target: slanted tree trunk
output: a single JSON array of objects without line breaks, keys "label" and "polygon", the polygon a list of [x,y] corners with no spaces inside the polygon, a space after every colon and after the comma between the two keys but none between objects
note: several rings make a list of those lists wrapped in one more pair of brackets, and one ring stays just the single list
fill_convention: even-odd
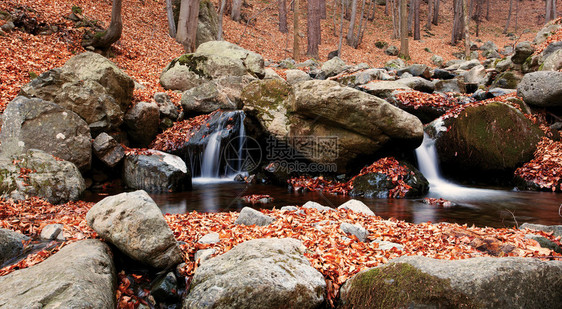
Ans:
[{"label": "slanted tree trunk", "polygon": [[439,14],[440,0],[434,0],[434,7],[432,19],[432,24],[437,26],[438,24]]},{"label": "slanted tree trunk", "polygon": [[217,40],[221,41],[222,39],[223,41],[223,18],[226,5],[226,0],[221,0],[220,5],[218,17],[219,18],[218,23],[219,28],[218,29],[218,33]]},{"label": "slanted tree trunk", "polygon": [[433,0],[428,0],[427,21],[425,27],[427,30],[431,30],[431,25],[433,14]]},{"label": "slanted tree trunk", "polygon": [[355,23],[356,16],[357,10],[357,0],[353,0],[352,2],[351,13],[350,21],[348,31],[346,38],[348,45],[352,45],[353,36]]},{"label": "slanted tree trunk", "polygon": [[85,46],[91,46],[97,49],[103,50],[105,51],[109,49],[111,45],[120,39],[122,32],[123,25],[121,13],[122,9],[122,0],[113,0],[112,4],[111,21],[109,27],[105,31],[96,33],[94,34],[93,38],[87,40],[83,40],[82,45]]},{"label": "slanted tree trunk", "polygon": [[414,2],[414,40],[420,40],[421,36],[420,35],[420,17],[419,13],[420,7],[420,0],[413,0]]},{"label": "slanted tree trunk", "polygon": [[236,21],[240,21],[241,19],[241,8],[243,0],[232,0],[232,7],[231,16],[232,20]]},{"label": "slanted tree trunk", "polygon": [[199,0],[181,0],[180,10],[178,24],[178,29],[176,37],[176,40],[184,46],[184,50],[189,53],[195,51],[196,47],[196,38],[197,28],[199,9]]},{"label": "slanted tree trunk", "polygon": [[409,53],[408,38],[408,19],[407,4],[407,0],[400,0],[400,39],[401,43],[400,52],[400,56],[404,59],[410,59]]},{"label": "slanted tree trunk", "polygon": [[175,38],[176,36],[176,26],[173,13],[172,0],[166,0],[167,20],[168,20],[169,32],[170,37]]},{"label": "slanted tree trunk", "polygon": [[505,34],[509,31],[508,30],[512,14],[513,4],[513,0],[510,0],[509,4],[509,8],[508,15],[505,27],[504,28],[502,33]]},{"label": "slanted tree trunk", "polygon": [[318,47],[321,41],[320,34],[320,11],[319,0],[308,0],[307,15],[307,54],[309,57],[318,58]]},{"label": "slanted tree trunk", "polygon": [[286,0],[278,0],[279,12],[279,31],[282,33],[286,33],[288,32],[287,19],[287,15]]},{"label": "slanted tree trunk", "polygon": [[294,32],[293,43],[293,58],[295,61],[299,61],[300,57],[299,42],[299,34],[298,36],[299,30],[298,22],[299,16],[299,0],[294,0],[294,9],[293,28]]}]

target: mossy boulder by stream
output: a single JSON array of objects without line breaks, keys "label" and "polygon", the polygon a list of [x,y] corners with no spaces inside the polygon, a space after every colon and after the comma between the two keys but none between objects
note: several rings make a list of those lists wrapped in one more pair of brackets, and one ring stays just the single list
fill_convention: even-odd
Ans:
[{"label": "mossy boulder by stream", "polygon": [[[517,167],[533,158],[533,154],[540,139],[545,134],[518,110],[506,104],[499,102],[492,102],[490,104],[468,107],[456,117],[435,120],[426,128],[426,132],[436,139],[436,146],[440,163],[444,172],[450,176],[462,179],[476,179],[490,182],[511,180],[512,174]],[[441,122],[445,128],[439,129]]]}]

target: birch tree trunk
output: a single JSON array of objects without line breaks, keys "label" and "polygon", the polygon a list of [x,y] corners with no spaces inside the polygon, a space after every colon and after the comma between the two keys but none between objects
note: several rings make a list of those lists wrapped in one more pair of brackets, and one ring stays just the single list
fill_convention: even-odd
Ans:
[{"label": "birch tree trunk", "polygon": [[217,40],[222,41],[223,39],[223,20],[224,12],[226,5],[226,0],[221,0],[220,5],[219,14],[218,19],[219,17],[218,26],[219,26]]}]

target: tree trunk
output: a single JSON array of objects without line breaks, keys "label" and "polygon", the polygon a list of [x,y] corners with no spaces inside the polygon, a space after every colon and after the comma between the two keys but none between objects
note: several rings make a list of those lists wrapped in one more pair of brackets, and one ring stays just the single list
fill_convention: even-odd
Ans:
[{"label": "tree trunk", "polygon": [[486,0],[487,5],[486,10],[486,14],[485,18],[488,22],[490,18],[489,19],[490,5],[490,0]]},{"label": "tree trunk", "polygon": [[218,25],[219,26],[217,40],[221,41],[222,39],[223,41],[223,18],[226,5],[226,0],[221,0],[220,5],[219,13],[218,18],[219,18]]},{"label": "tree trunk", "polygon": [[352,2],[351,13],[350,21],[348,31],[346,38],[348,43],[348,45],[352,45],[353,36],[355,23],[356,16],[357,10],[357,0],[353,0]]},{"label": "tree trunk", "polygon": [[197,28],[199,9],[199,0],[181,0],[180,11],[178,25],[178,31],[176,36],[176,40],[184,46],[184,50],[189,53],[195,51],[196,47],[196,38]]},{"label": "tree trunk", "polygon": [[344,20],[345,16],[344,11],[344,0],[341,0],[341,16],[340,31],[339,36],[338,53],[338,57],[342,58],[342,48],[343,36]]},{"label": "tree trunk", "polygon": [[174,18],[173,13],[172,0],[166,0],[167,20],[168,20],[169,32],[170,37],[175,38],[176,34],[176,27]]},{"label": "tree trunk", "polygon": [[279,31],[282,33],[286,33],[288,32],[287,21],[287,15],[286,0],[278,0],[279,12]]},{"label": "tree trunk", "polygon": [[419,40],[421,39],[420,32],[420,18],[419,14],[420,6],[420,0],[414,0],[414,40]]},{"label": "tree trunk", "polygon": [[389,9],[390,5],[394,3],[392,0],[386,0],[385,5],[385,15],[388,16],[389,14]]},{"label": "tree trunk", "polygon": [[408,20],[407,5],[407,0],[400,0],[400,39],[401,43],[400,52],[400,56],[404,59],[410,59],[409,53],[408,38],[408,25],[407,18]]},{"label": "tree trunk", "polygon": [[516,0],[515,17],[514,33],[515,32],[517,32],[518,24],[519,5],[520,0]]},{"label": "tree trunk", "polygon": [[369,6],[368,19],[369,21],[373,21],[375,19],[376,7],[376,2],[375,0],[371,0]]},{"label": "tree trunk", "polygon": [[414,8],[415,7],[414,2],[416,0],[411,0],[409,1],[408,14],[408,35],[411,33],[413,33],[413,26]]},{"label": "tree trunk", "polygon": [[294,0],[294,9],[293,28],[294,32],[293,49],[293,59],[298,62],[300,58],[299,41],[299,34],[298,36],[299,30],[298,24],[299,14],[299,0]]},{"label": "tree trunk", "polygon": [[463,39],[463,32],[464,27],[463,22],[463,0],[454,0],[454,17],[452,33],[451,41],[451,45],[456,45],[457,42]]},{"label": "tree trunk", "polygon": [[236,21],[240,21],[241,17],[241,8],[243,0],[232,0],[232,7],[231,16],[232,20]]},{"label": "tree trunk", "polygon": [[476,8],[474,18],[476,24],[476,28],[475,35],[477,38],[479,35],[480,17],[482,13],[483,0],[476,0]]},{"label": "tree trunk", "polygon": [[556,18],[557,14],[556,13],[556,0],[546,0],[546,8],[545,23]]},{"label": "tree trunk", "polygon": [[354,36],[352,44],[351,44],[353,48],[357,49],[362,40],[363,30],[363,26],[365,11],[364,12],[365,7],[365,4],[366,0],[362,0],[361,12],[359,26],[358,31],[356,36]]},{"label": "tree trunk", "polygon": [[393,30],[393,34],[392,39],[396,39],[400,38],[400,11],[398,6],[401,5],[397,2],[401,0],[388,0],[391,1],[392,7],[391,5],[392,12]]},{"label": "tree trunk", "polygon": [[333,22],[333,34],[336,38],[338,36],[337,27],[337,23],[336,16],[339,3],[339,1],[338,0],[334,0],[334,7],[332,16]]},{"label": "tree trunk", "polygon": [[465,59],[470,60],[470,50],[469,29],[469,20],[468,5],[467,0],[461,0],[463,4],[463,16],[464,30],[465,52]]},{"label": "tree trunk", "polygon": [[327,18],[326,5],[326,1],[328,0],[319,0],[320,17],[321,19],[325,19]]},{"label": "tree trunk", "polygon": [[320,43],[320,13],[319,0],[308,0],[307,15],[307,54],[309,57],[318,58],[318,46]]},{"label": "tree trunk", "polygon": [[433,25],[438,25],[439,14],[440,0],[434,0],[434,7],[432,21]]},{"label": "tree trunk", "polygon": [[431,30],[431,26],[433,11],[433,0],[428,0],[427,21],[425,27],[427,30]]},{"label": "tree trunk", "polygon": [[91,40],[84,40],[82,43],[83,46],[91,46],[97,49],[104,50],[108,50],[111,46],[114,43],[120,39],[122,32],[123,25],[121,13],[122,9],[122,0],[113,0],[112,4],[111,21],[109,27],[105,31],[96,33]]},{"label": "tree trunk", "polygon": [[505,27],[504,28],[502,33],[505,34],[509,31],[508,30],[512,14],[513,4],[513,0],[510,0],[509,4],[509,8],[508,15]]}]

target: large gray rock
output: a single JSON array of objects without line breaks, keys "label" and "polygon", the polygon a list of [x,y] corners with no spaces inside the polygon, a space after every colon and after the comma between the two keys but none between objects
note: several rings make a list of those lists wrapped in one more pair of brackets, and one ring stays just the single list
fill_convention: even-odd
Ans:
[{"label": "large gray rock", "polygon": [[521,229],[528,229],[542,231],[549,233],[552,232],[555,237],[562,237],[562,225],[545,225],[528,223],[524,223],[518,228]]},{"label": "large gray rock", "polygon": [[127,155],[124,162],[123,175],[124,183],[130,188],[144,190],[150,192],[178,192],[191,188],[190,174],[184,161],[178,156],[155,150],[148,150],[138,154],[131,154]]},{"label": "large gray rock", "polygon": [[157,104],[153,102],[139,102],[129,109],[125,115],[125,124],[127,128],[127,132],[132,141],[139,147],[146,147],[156,136],[158,132],[159,122],[160,118],[159,113],[159,108]]},{"label": "large gray rock", "polygon": [[303,204],[302,208],[307,209],[315,209],[321,212],[328,211],[334,211],[334,209],[330,207],[324,206],[319,203],[313,201],[309,201],[304,204]]},{"label": "large gray rock", "polygon": [[103,132],[96,137],[93,142],[93,151],[97,158],[105,164],[110,167],[114,167],[122,160],[125,155],[124,149],[114,138],[107,134],[108,133]]},{"label": "large gray rock", "polygon": [[62,203],[78,199],[86,187],[80,172],[74,164],[67,161],[58,160],[50,154],[32,148],[25,153],[18,155],[6,156],[4,155],[0,156],[0,193],[4,197],[19,200],[25,199],[32,196],[36,196],[44,199],[51,203],[56,204]]},{"label": "large gray rock", "polygon": [[338,57],[335,57],[325,62],[321,67],[321,71],[323,71],[324,72],[326,77],[329,77],[337,75],[344,71],[346,67],[346,65],[344,61]]},{"label": "large gray rock", "polygon": [[182,262],[183,258],[179,245],[174,237],[173,233],[167,224],[159,208],[145,191],[140,190],[133,192],[120,194],[108,197],[97,203],[88,211],[86,218],[89,226],[93,228],[100,236],[113,244],[120,250],[132,258],[156,268],[161,269],[172,267]]},{"label": "large gray rock", "polygon": [[369,234],[369,233],[365,228],[358,224],[352,224],[344,222],[340,226],[340,228],[344,233],[352,235],[356,237],[359,241],[364,242],[366,241]]},{"label": "large gray rock", "polygon": [[543,71],[539,72],[536,72],[525,74],[522,79],[517,88],[517,93],[527,104],[540,107],[555,107],[562,106],[562,72],[550,71]]},{"label": "large gray rock", "polygon": [[91,160],[91,137],[88,125],[82,118],[73,112],[51,102],[38,99],[30,99],[19,96],[8,104],[2,116],[2,129],[0,133],[1,151],[6,156],[23,153],[31,148],[42,150],[64,160],[72,162],[81,170],[86,170],[90,168]]},{"label": "large gray rock", "polygon": [[251,240],[238,245],[224,254],[207,260],[198,267],[191,283],[191,288],[183,304],[183,308],[292,308],[318,308],[324,301],[326,284],[322,274],[312,267],[307,259],[303,254],[306,249],[299,240],[289,238],[281,239],[269,238]]},{"label": "large gray rock", "polygon": [[334,80],[345,86],[354,87],[366,84],[371,81],[376,80],[393,80],[396,78],[390,75],[385,69],[368,69],[362,70],[352,73],[348,73],[344,72],[340,74],[329,79]]},{"label": "large gray rock", "polygon": [[378,81],[370,82],[364,85],[360,86],[360,89],[370,94],[380,98],[385,99],[390,98],[393,92],[397,90],[403,90],[407,91],[409,90],[413,90],[404,83],[402,83],[398,80],[399,81]]},{"label": "large gray rock", "polygon": [[266,226],[272,223],[275,219],[275,218],[265,215],[260,212],[249,207],[244,207],[241,211],[238,217],[233,224],[245,225],[249,226],[253,225],[262,226]]},{"label": "large gray rock", "polygon": [[185,91],[182,95],[181,104],[186,115],[209,113],[218,109],[227,110],[232,110],[236,109],[240,106],[242,101],[241,97],[243,88],[254,79],[249,76],[231,76],[210,81]]},{"label": "large gray rock", "polygon": [[24,248],[23,242],[30,240],[30,238],[22,234],[15,232],[11,230],[0,228],[0,267],[11,259],[16,257],[21,254]]},{"label": "large gray rock", "polygon": [[397,71],[397,75],[400,76],[405,73],[408,73],[415,77],[423,77],[428,79],[431,77],[431,73],[428,66],[423,64],[414,64],[407,67],[400,69]]},{"label": "large gray rock", "polygon": [[550,308],[559,307],[562,296],[562,281],[558,279],[562,274],[562,261],[545,261],[537,259],[512,257],[502,258],[485,257],[451,261],[434,259],[418,256],[409,256],[395,259],[390,263],[359,273],[347,281],[340,290],[340,297],[343,308],[377,307],[399,308],[403,307],[420,308],[462,307],[481,308]]},{"label": "large gray rock", "polygon": [[305,81],[310,80],[312,79],[309,74],[301,70],[297,69],[293,69],[285,71],[287,82],[291,85],[297,84],[297,83]]},{"label": "large gray rock", "polygon": [[352,211],[353,212],[359,213],[370,216],[372,215],[374,216],[375,214],[367,205],[360,201],[358,200],[352,199],[340,205],[337,209],[347,209]]},{"label": "large gray rock", "polygon": [[544,60],[541,66],[539,66],[540,71],[557,71],[562,68],[562,49],[558,49],[547,56]]},{"label": "large gray rock", "polygon": [[538,45],[546,41],[548,38],[550,36],[558,30],[562,25],[554,23],[556,21],[554,20],[545,25],[542,29],[538,31],[535,38],[533,42],[533,44]]},{"label": "large gray rock", "polygon": [[511,61],[515,64],[523,64],[527,58],[533,54],[534,53],[534,49],[530,42],[526,41],[518,43],[515,47],[514,53],[511,57]]},{"label": "large gray rock", "polygon": [[199,2],[199,11],[197,27],[196,38],[196,48],[205,42],[217,40],[218,36],[219,20],[217,12],[212,2],[208,0],[203,0]]},{"label": "large gray rock", "polygon": [[84,52],[68,60],[62,68],[65,71],[74,73],[82,80],[90,80],[95,81],[102,85],[106,90],[108,94],[112,96],[124,112],[132,100],[134,85],[133,79],[120,69],[112,62],[106,58],[96,53],[90,52]]},{"label": "large gray rock", "polygon": [[60,251],[39,264],[28,268],[16,271],[0,278],[0,307],[7,308],[115,308],[115,291],[117,279],[112,254],[109,247],[101,241],[92,239],[74,243],[64,247]]},{"label": "large gray rock", "polygon": [[39,98],[47,101],[51,101],[65,108],[74,112],[84,119],[93,130],[110,130],[118,128],[123,120],[124,110],[100,83],[94,80],[85,79],[81,79],[75,74],[71,72],[66,72],[61,69],[54,69],[43,73],[21,88],[20,95],[31,98]]},{"label": "large gray rock", "polygon": [[471,84],[484,85],[488,82],[486,68],[482,65],[477,65],[464,73],[462,76],[463,76],[465,83]]},{"label": "large gray rock", "polygon": [[173,121],[177,120],[179,116],[179,112],[177,107],[173,103],[167,93],[164,92],[154,93],[154,100],[158,105],[160,114],[160,118],[167,118]]},{"label": "large gray rock", "polygon": [[432,93],[433,92],[435,88],[434,84],[430,81],[424,78],[418,76],[414,76],[412,77],[402,78],[398,80],[395,81],[402,84],[403,84],[409,88],[419,91],[428,93]]}]

